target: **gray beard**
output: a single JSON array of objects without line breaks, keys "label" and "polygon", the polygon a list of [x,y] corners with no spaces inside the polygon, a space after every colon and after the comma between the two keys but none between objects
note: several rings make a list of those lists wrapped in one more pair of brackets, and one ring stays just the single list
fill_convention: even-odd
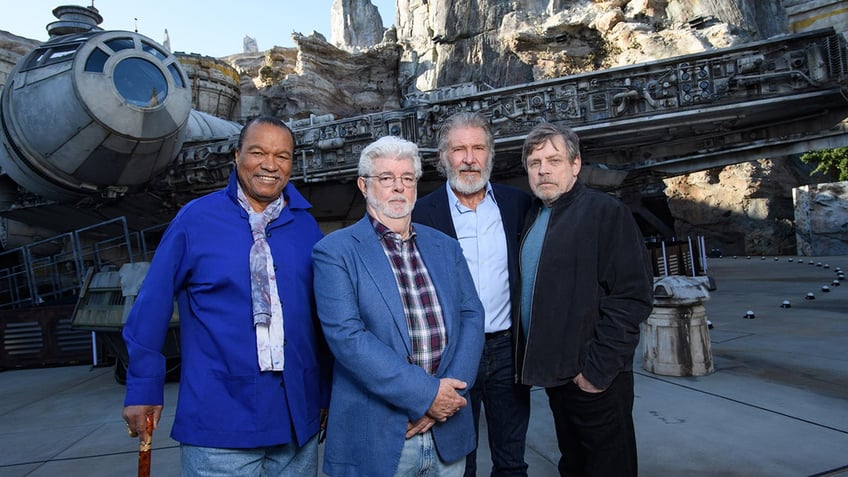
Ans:
[{"label": "gray beard", "polygon": [[378,202],[377,200],[373,200],[369,196],[366,200],[367,205],[375,211],[384,216],[393,219],[398,219],[406,217],[410,215],[413,208],[414,199],[412,203],[408,202],[405,205],[401,210],[396,212],[390,205]]},{"label": "gray beard", "polygon": [[452,170],[448,174],[448,181],[451,189],[461,194],[473,194],[485,188],[490,176],[490,170],[484,169],[481,173],[481,178],[471,183],[467,182],[461,180],[458,174],[455,174]]}]

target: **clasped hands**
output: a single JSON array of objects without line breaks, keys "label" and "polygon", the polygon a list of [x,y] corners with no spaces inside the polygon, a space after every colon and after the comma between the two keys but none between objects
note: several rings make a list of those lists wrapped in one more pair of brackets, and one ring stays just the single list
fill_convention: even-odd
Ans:
[{"label": "clasped hands", "polygon": [[414,436],[428,431],[437,422],[445,422],[450,417],[457,413],[461,408],[467,406],[467,400],[457,392],[463,390],[467,387],[467,383],[453,378],[442,378],[440,381],[439,390],[433,402],[427,412],[420,418],[416,422],[408,422],[406,437],[408,439]]}]

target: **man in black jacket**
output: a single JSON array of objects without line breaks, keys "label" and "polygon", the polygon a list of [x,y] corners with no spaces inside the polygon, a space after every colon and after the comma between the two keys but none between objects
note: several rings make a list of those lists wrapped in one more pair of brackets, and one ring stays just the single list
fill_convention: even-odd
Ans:
[{"label": "man in black jacket", "polygon": [[[493,476],[527,476],[527,465],[524,461],[525,442],[530,410],[529,387],[515,383],[513,351],[514,347],[514,327],[511,316],[518,303],[518,238],[532,197],[517,188],[489,183],[494,157],[494,141],[491,127],[485,117],[477,113],[460,112],[453,115],[442,126],[439,136],[440,171],[447,176],[447,185],[416,201],[412,221],[431,226],[459,240],[477,291],[484,306],[486,340],[476,380],[470,392],[475,428],[479,428],[480,409],[482,401],[487,421]],[[476,476],[476,450],[466,458],[465,476]]]},{"label": "man in black jacket", "polygon": [[521,333],[519,338],[518,365],[521,383],[545,387],[553,415],[561,457],[558,469],[563,476],[635,476],[637,472],[637,455],[632,413],[634,395],[632,368],[633,355],[639,340],[639,327],[652,311],[652,270],[642,236],[628,208],[612,196],[588,188],[577,180],[581,164],[578,136],[568,128],[544,123],[530,130],[523,147],[523,161],[528,173],[529,186],[540,202],[530,212],[521,245]]}]

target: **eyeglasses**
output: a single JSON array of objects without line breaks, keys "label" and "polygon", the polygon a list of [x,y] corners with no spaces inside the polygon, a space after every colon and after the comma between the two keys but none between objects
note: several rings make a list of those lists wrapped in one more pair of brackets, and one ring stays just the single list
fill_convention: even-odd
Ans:
[{"label": "eyeglasses", "polygon": [[376,179],[382,187],[387,188],[394,187],[398,178],[404,187],[414,187],[418,180],[413,174],[405,174],[398,177],[391,174],[382,174],[380,175],[361,176],[365,178],[372,178]]}]

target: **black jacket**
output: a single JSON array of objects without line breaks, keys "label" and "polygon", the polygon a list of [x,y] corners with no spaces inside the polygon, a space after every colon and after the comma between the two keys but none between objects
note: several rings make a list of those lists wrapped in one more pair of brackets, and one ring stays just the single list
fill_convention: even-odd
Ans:
[{"label": "black jacket", "polygon": [[[552,387],[564,384],[581,372],[595,386],[604,390],[619,372],[632,370],[633,353],[639,342],[639,325],[651,314],[653,276],[647,251],[640,231],[628,208],[613,196],[587,188],[578,181],[572,189],[553,203],[535,279],[528,340],[523,340],[528,330],[521,330],[516,355],[520,382],[545,387]],[[529,212],[522,239],[536,218],[541,202]],[[520,324],[517,312],[512,320]]]}]

